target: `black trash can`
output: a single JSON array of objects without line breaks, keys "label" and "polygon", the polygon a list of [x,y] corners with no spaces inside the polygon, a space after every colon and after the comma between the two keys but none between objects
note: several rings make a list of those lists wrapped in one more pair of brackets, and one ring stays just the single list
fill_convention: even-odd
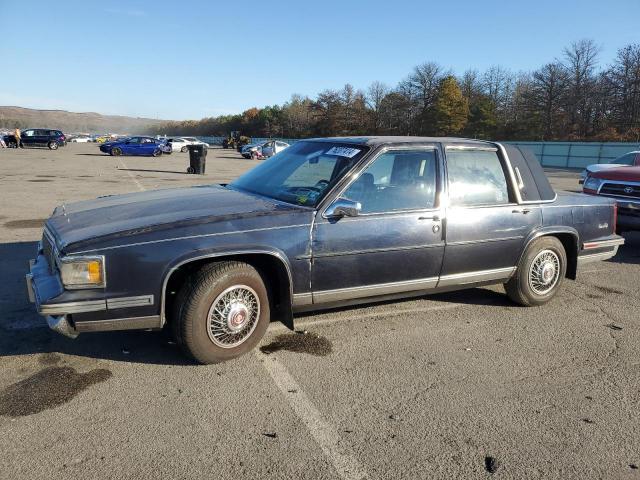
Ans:
[{"label": "black trash can", "polygon": [[187,146],[189,153],[190,164],[187,169],[187,173],[194,174],[205,174],[205,169],[207,150],[207,145],[189,145]]}]

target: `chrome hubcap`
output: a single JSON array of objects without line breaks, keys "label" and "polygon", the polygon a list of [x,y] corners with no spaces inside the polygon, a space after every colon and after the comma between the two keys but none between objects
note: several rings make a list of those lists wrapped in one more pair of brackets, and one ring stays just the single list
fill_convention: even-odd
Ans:
[{"label": "chrome hubcap", "polygon": [[558,281],[560,270],[560,260],[556,253],[551,250],[543,250],[535,257],[531,265],[529,276],[529,286],[537,295],[543,295],[551,291]]},{"label": "chrome hubcap", "polygon": [[207,332],[211,341],[216,345],[223,348],[233,348],[244,342],[253,332],[257,325],[260,312],[260,302],[257,294],[251,287],[244,285],[235,285],[226,289],[215,299],[210,308],[207,319]]}]

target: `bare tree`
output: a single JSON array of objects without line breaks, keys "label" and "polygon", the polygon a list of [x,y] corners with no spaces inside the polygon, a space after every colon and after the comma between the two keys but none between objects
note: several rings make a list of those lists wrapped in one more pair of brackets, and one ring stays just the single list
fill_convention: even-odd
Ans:
[{"label": "bare tree", "polygon": [[381,111],[384,98],[390,93],[391,89],[385,84],[375,80],[369,87],[367,91],[366,100],[368,108],[371,110],[372,124],[373,133],[380,133],[382,119],[381,116]]},{"label": "bare tree", "polygon": [[612,105],[614,121],[620,132],[627,135],[632,139],[637,139],[640,135],[640,44],[632,44],[619,49],[615,60],[607,75],[610,86],[610,93],[613,100]]}]

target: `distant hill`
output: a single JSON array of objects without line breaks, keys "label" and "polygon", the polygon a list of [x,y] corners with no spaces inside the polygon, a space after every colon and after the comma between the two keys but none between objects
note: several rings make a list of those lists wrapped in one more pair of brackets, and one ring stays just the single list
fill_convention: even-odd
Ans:
[{"label": "distant hill", "polygon": [[90,133],[116,133],[139,134],[145,133],[151,129],[167,122],[166,120],[112,115],[103,115],[92,112],[77,113],[61,110],[45,110],[33,109],[11,106],[0,106],[0,127],[11,129],[16,128],[54,128],[62,130],[67,133],[77,132]]}]

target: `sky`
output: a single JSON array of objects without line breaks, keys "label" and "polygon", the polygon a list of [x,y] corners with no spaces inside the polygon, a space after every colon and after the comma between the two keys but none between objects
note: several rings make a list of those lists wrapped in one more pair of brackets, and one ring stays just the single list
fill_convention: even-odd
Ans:
[{"label": "sky", "polygon": [[363,90],[376,79],[394,87],[415,65],[432,60],[457,73],[499,65],[516,72],[533,70],[561,56],[563,48],[575,40],[591,38],[601,47],[600,60],[604,66],[615,58],[617,49],[629,43],[640,43],[640,0],[536,0],[407,1],[351,0],[285,1],[270,0],[165,2],[161,0],[101,1],[31,1],[26,4],[10,0],[0,0],[0,53],[0,105],[124,115],[181,120],[241,112],[251,107],[285,103],[294,92],[312,97],[324,89],[339,89],[347,83]]}]

